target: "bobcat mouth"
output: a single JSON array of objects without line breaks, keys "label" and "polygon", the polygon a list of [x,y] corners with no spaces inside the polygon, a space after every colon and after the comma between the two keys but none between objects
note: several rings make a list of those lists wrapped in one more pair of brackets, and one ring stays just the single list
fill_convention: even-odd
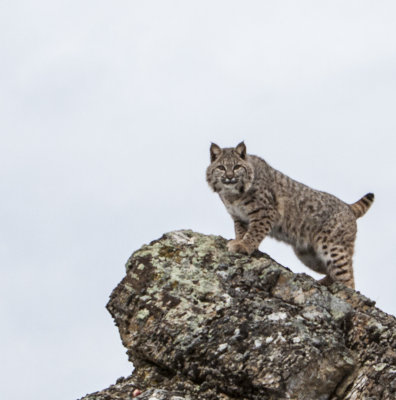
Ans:
[{"label": "bobcat mouth", "polygon": [[222,183],[226,185],[230,185],[235,184],[237,183],[237,179],[235,178],[226,178],[222,180]]}]

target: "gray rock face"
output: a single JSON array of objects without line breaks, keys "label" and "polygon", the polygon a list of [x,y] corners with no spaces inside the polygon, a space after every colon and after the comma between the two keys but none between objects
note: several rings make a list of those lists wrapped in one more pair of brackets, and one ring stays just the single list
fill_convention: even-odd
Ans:
[{"label": "gray rock face", "polygon": [[208,236],[188,231],[176,231],[168,234],[135,252],[126,265],[126,276],[113,292],[107,306],[119,329],[122,341],[135,368],[131,377],[118,380],[116,384],[103,391],[86,396],[85,400],[131,399],[137,387],[143,392],[136,399],[181,400],[186,399],[288,399],[301,400],[354,399],[396,399],[396,319],[378,310],[370,300],[352,290],[335,283],[328,289],[304,274],[295,274],[278,264],[265,254],[257,252],[252,257],[229,253],[226,248],[226,240],[217,236]]}]

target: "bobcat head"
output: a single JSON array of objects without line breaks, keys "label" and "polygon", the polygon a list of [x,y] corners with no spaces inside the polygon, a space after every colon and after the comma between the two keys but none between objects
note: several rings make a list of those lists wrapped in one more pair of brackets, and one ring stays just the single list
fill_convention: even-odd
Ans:
[{"label": "bobcat head", "polygon": [[245,193],[251,187],[254,177],[254,171],[253,167],[249,161],[244,142],[242,142],[234,148],[221,148],[212,142],[210,149],[210,157],[211,163],[207,169],[206,174],[207,181],[209,185],[215,192],[227,194]]}]

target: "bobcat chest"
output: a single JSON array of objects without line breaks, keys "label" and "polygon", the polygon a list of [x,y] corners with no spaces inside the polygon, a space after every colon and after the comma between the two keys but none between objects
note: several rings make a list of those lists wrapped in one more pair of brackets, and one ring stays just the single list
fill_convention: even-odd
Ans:
[{"label": "bobcat chest", "polygon": [[249,222],[249,218],[246,212],[241,208],[239,204],[230,204],[225,203],[226,208],[229,213],[233,218],[241,221],[245,223],[247,223]]}]

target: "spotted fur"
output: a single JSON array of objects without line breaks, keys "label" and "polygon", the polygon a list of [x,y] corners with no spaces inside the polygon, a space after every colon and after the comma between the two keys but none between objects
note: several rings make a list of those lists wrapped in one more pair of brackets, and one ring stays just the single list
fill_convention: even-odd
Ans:
[{"label": "spotted fur", "polygon": [[374,196],[371,192],[352,205],[347,204],[331,194],[315,190],[288,177],[270,166],[259,157],[246,154],[246,145],[242,142],[235,148],[221,148],[213,143],[210,148],[210,156],[211,162],[206,172],[207,181],[209,185],[220,197],[234,221],[236,238],[228,243],[228,251],[251,254],[256,250],[264,238],[268,235],[291,245],[298,258],[307,266],[315,271],[326,275],[322,282],[327,284],[337,280],[354,289],[352,260],[357,229],[356,220],[366,212],[374,200]]}]

